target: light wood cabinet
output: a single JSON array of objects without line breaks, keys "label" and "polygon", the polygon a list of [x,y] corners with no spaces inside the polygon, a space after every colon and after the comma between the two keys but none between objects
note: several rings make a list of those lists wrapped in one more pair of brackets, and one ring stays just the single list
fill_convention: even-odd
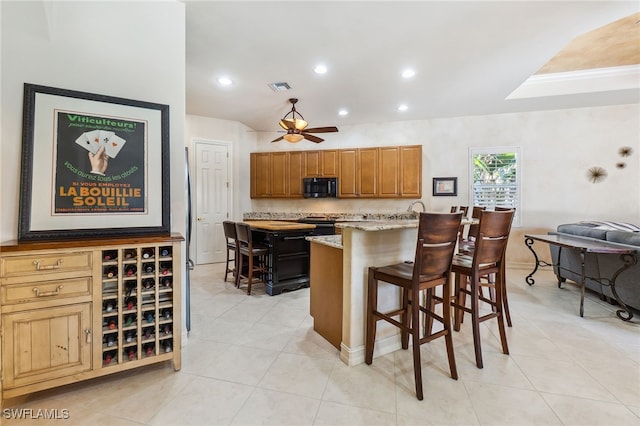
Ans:
[{"label": "light wood cabinet", "polygon": [[317,151],[304,151],[306,163],[305,166],[305,173],[303,177],[336,177],[338,174],[338,150],[319,150]]},{"label": "light wood cabinet", "polygon": [[0,347],[2,375],[0,390],[2,400],[29,393],[114,373],[157,362],[172,361],[175,370],[180,370],[181,302],[181,235],[166,236],[23,243],[6,243],[0,249],[0,300],[1,330]]},{"label": "light wood cabinet", "polygon": [[251,198],[302,198],[302,177],[338,177],[338,198],[422,198],[422,147],[418,145],[389,147],[280,152],[251,153]]},{"label": "light wood cabinet", "polygon": [[421,198],[422,192],[422,179],[421,158],[422,154],[421,145],[415,146],[403,146],[379,148],[378,177],[379,187],[378,196],[384,198],[393,198],[397,197],[410,198]]}]

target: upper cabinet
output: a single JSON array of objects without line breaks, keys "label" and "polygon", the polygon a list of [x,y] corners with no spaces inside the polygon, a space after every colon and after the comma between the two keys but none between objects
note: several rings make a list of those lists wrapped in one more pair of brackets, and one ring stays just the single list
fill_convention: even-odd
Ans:
[{"label": "upper cabinet", "polygon": [[302,177],[338,177],[338,198],[422,198],[422,151],[420,145],[329,150],[258,153],[251,153],[251,198],[302,198]]},{"label": "upper cabinet", "polygon": [[320,150],[316,151],[302,151],[305,155],[305,173],[303,177],[336,177],[338,174],[338,150]]}]

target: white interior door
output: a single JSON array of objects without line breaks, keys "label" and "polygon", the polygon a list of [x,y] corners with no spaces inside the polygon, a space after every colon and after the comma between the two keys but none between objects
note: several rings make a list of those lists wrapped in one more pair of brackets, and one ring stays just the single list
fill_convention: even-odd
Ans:
[{"label": "white interior door", "polygon": [[226,246],[223,229],[222,222],[229,217],[229,186],[228,181],[229,143],[197,141],[195,145],[196,194],[195,199],[195,240],[196,264],[222,262],[226,261]]}]

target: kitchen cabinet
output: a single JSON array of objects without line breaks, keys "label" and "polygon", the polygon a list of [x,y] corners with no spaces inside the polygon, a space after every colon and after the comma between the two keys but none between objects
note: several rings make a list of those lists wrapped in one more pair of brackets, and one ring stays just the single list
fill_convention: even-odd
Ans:
[{"label": "kitchen cabinet", "polygon": [[420,145],[330,150],[251,153],[251,198],[302,198],[302,177],[338,177],[338,198],[410,198],[419,199],[422,195],[422,150]]},{"label": "kitchen cabinet", "polygon": [[336,177],[338,174],[338,150],[320,150],[316,151],[305,151],[305,157],[306,161],[304,177]]},{"label": "kitchen cabinet", "polygon": [[163,361],[172,361],[175,371],[180,369],[181,257],[180,253],[181,235],[167,236],[18,243],[5,243],[0,249],[0,310],[1,326],[0,349],[1,366],[0,395],[2,400]]},{"label": "kitchen cabinet", "polygon": [[250,183],[250,188],[251,198],[261,198],[286,197],[288,194],[289,183],[288,178],[288,152],[267,152],[265,153],[252,153],[250,157],[250,172],[251,176]]},{"label": "kitchen cabinet", "polygon": [[415,146],[403,146],[379,148],[378,177],[379,186],[378,197],[385,198],[403,197],[406,198],[421,198],[422,180],[421,158],[422,154],[421,145]]},{"label": "kitchen cabinet", "polygon": [[377,172],[378,148],[367,148],[361,149],[339,150],[339,198],[375,198],[377,193],[378,177]]},{"label": "kitchen cabinet", "polygon": [[288,180],[288,196],[294,198],[301,198],[303,195],[303,191],[302,180],[305,175],[305,153],[302,151],[288,152],[288,173],[289,171]]}]

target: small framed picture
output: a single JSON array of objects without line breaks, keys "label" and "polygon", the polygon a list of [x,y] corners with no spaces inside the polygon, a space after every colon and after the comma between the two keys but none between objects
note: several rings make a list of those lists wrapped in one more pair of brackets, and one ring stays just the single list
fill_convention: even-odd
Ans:
[{"label": "small framed picture", "polygon": [[457,177],[438,177],[433,179],[433,196],[457,196]]}]

